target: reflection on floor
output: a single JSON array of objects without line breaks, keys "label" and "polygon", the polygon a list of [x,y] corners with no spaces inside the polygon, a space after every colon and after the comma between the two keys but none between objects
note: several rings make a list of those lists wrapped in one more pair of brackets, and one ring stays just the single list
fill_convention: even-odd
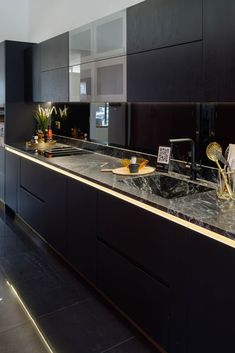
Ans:
[{"label": "reflection on floor", "polygon": [[147,342],[115,311],[95,293],[93,289],[87,286],[84,282],[73,275],[34,234],[29,234],[19,227],[11,217],[1,213],[0,224],[0,353],[43,353],[49,351],[35,329],[32,323],[23,310],[11,288],[7,285],[6,279],[12,284],[37,323],[54,353],[157,353],[158,351]]}]

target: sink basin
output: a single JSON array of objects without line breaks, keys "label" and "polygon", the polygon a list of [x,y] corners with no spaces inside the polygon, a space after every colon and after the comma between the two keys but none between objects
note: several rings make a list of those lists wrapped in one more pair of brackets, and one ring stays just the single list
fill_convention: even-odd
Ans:
[{"label": "sink basin", "polygon": [[130,187],[132,187],[148,193],[157,195],[167,199],[172,199],[182,197],[193,194],[209,191],[214,189],[185,180],[181,180],[171,176],[163,174],[155,174],[143,177],[137,177],[120,180],[120,182]]}]

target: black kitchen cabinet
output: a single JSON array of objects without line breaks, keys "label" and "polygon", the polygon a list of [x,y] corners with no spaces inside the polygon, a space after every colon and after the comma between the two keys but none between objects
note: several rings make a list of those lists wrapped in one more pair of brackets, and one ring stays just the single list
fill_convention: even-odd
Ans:
[{"label": "black kitchen cabinet", "polygon": [[67,244],[66,223],[67,221],[65,203],[66,205],[66,199],[67,181],[66,177],[47,168],[34,163],[26,159],[22,158],[21,159],[19,185],[19,215],[43,237],[45,238],[47,242],[63,255],[67,255]]},{"label": "black kitchen cabinet", "polygon": [[19,177],[20,159],[21,158],[16,155],[11,153],[12,152],[5,151],[5,204],[9,207],[15,212],[19,211],[18,210],[18,193]]},{"label": "black kitchen cabinet", "polygon": [[69,32],[66,32],[62,34],[47,40],[40,43],[41,49],[41,70],[44,71],[51,70],[64,67],[68,67],[69,65]]},{"label": "black kitchen cabinet", "polygon": [[[139,266],[159,280],[167,284],[169,283],[169,254],[171,234],[165,234],[164,228],[166,221],[144,210],[104,193],[99,193],[98,200],[98,237],[118,252],[129,259],[134,263],[138,263]],[[105,218],[105,222],[101,221]]]},{"label": "black kitchen cabinet", "polygon": [[5,43],[3,42],[1,43],[0,44],[0,105],[1,105],[5,104]]},{"label": "black kitchen cabinet", "polygon": [[71,263],[75,267],[89,279],[95,282],[96,274],[96,220],[97,198],[97,190],[77,181],[72,180],[74,179],[69,179],[68,182],[68,259]]},{"label": "black kitchen cabinet", "polygon": [[127,9],[127,52],[128,54],[170,46],[196,41],[202,39],[202,0],[146,0]]},{"label": "black kitchen cabinet", "polygon": [[234,302],[234,291],[235,287],[234,274],[235,263],[234,254],[234,248],[228,246],[206,237],[200,237],[195,233],[191,232],[187,249],[188,255],[188,266],[190,273],[188,284],[188,352],[193,353],[202,353],[206,352],[210,353],[231,352],[235,352],[234,329],[234,319],[235,315]]},{"label": "black kitchen cabinet", "polygon": [[41,91],[41,45],[39,44],[37,44],[32,47],[32,98],[33,102],[39,102],[42,100]]},{"label": "black kitchen cabinet", "polygon": [[183,45],[155,50],[131,55],[127,56],[127,97],[129,102],[144,102],[179,101],[183,102],[194,101],[200,101],[202,97],[202,42],[196,42]]},{"label": "black kitchen cabinet", "polygon": [[23,102],[26,100],[31,87],[29,87],[27,79],[30,75],[25,75],[26,66],[25,65],[25,53],[32,45],[32,43],[11,41],[5,41],[0,43],[0,104],[7,104],[7,102]]},{"label": "black kitchen cabinet", "polygon": [[204,64],[205,86],[205,101],[235,101],[235,96],[235,48],[234,44],[235,28],[234,13],[235,15],[235,2],[232,0],[228,0],[225,2],[218,0],[204,0],[204,20],[203,24],[204,40],[203,42],[204,46]]},{"label": "black kitchen cabinet", "polygon": [[60,68],[58,69],[41,72],[41,100],[45,102],[51,101],[54,102],[68,102],[69,98],[69,71],[68,67],[64,68]]},{"label": "black kitchen cabinet", "polygon": [[97,276],[97,281],[98,287],[122,309],[126,313],[158,342],[163,348],[167,349],[169,345],[169,331],[170,291],[168,287],[156,280],[139,268],[101,242],[98,243]]},{"label": "black kitchen cabinet", "polygon": [[0,200],[4,201],[5,197],[5,192],[4,188],[5,182],[5,151],[4,147],[0,147]]},{"label": "black kitchen cabinet", "polygon": [[0,44],[0,104],[4,105],[5,111],[4,121],[5,123],[5,143],[17,142],[26,140],[30,138],[33,131],[33,125],[32,112],[35,107],[25,102],[30,90],[28,78],[28,75],[25,76],[26,67],[25,66],[25,53],[32,45],[32,43],[9,41],[5,41]]},{"label": "black kitchen cabinet", "polygon": [[[172,222],[105,193],[98,193],[98,199],[97,236],[99,240],[97,264],[97,285],[134,320],[156,340],[172,353],[186,353],[187,341],[185,334],[187,319],[187,280],[188,276],[187,259],[185,248],[187,244],[189,230]],[[105,222],[100,221],[102,215],[105,215]],[[149,311],[151,306],[154,314],[150,316]],[[154,296],[157,302],[153,301]]]}]

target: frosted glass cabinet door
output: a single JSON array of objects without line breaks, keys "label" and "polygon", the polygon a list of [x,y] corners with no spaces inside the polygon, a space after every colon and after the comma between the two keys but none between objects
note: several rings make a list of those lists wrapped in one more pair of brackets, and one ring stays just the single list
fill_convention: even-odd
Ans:
[{"label": "frosted glass cabinet door", "polygon": [[69,74],[69,101],[72,102],[88,102],[92,100],[94,96],[94,63],[83,64],[70,67]]},{"label": "frosted glass cabinet door", "polygon": [[94,22],[94,34],[95,54],[94,52],[95,59],[101,59],[124,55],[126,54],[126,10],[118,12]]},{"label": "frosted glass cabinet door", "polygon": [[119,57],[111,59],[102,60],[95,63],[95,101],[102,102],[119,102],[126,101],[126,56],[122,56],[124,57]]},{"label": "frosted glass cabinet door", "polygon": [[94,48],[93,39],[93,26],[94,25],[90,24],[89,25],[83,26],[69,32],[69,65],[71,66],[92,61],[94,59],[93,54],[93,46]]}]

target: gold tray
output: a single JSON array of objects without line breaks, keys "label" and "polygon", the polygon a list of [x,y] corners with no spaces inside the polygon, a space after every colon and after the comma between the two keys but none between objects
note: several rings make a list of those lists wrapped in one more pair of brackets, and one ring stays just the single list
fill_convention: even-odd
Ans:
[{"label": "gold tray", "polygon": [[112,173],[119,175],[131,175],[129,176],[143,175],[153,173],[155,170],[155,168],[147,166],[140,169],[139,169],[138,173],[130,173],[129,168],[125,167],[117,168],[112,170]]}]

